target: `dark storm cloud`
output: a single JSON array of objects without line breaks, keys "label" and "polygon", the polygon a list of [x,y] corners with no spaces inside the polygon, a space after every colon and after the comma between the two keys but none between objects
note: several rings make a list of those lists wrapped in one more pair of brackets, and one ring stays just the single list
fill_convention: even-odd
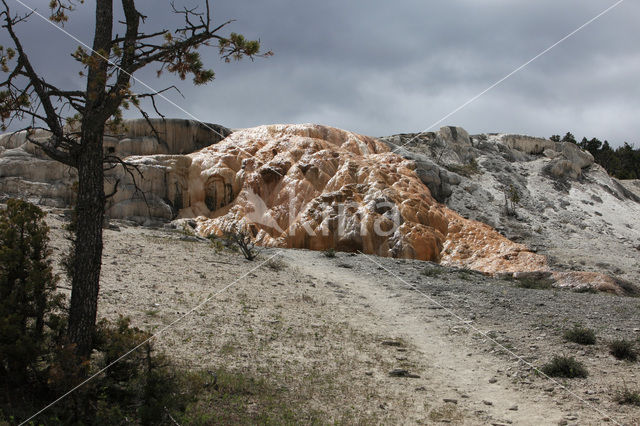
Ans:
[{"label": "dark storm cloud", "polygon": [[[217,122],[234,128],[277,122],[317,122],[373,135],[423,130],[615,2],[602,0],[528,1],[508,0],[376,1],[229,0],[212,2],[216,22],[236,18],[230,29],[261,40],[264,47],[276,53],[272,58],[228,64],[219,63],[212,48],[204,56],[215,68],[217,78],[211,86],[194,88],[185,83],[179,84],[185,97],[170,95],[177,104],[203,120]],[[507,131],[545,136],[570,130],[579,135],[597,136],[620,143],[624,140],[640,142],[639,110],[640,40],[636,19],[640,14],[640,4],[627,1],[443,123],[462,126],[471,132]],[[28,45],[61,83],[80,84],[64,55],[76,45],[41,22],[31,21]],[[166,1],[139,1],[138,8],[148,15],[148,28],[168,27],[172,18]],[[90,40],[91,1],[76,12],[78,18],[65,27],[85,40]],[[157,81],[150,70],[138,76],[158,88],[175,81],[168,79]],[[170,116],[186,117],[185,113],[167,104],[162,109]],[[47,2],[37,2],[45,12]]]}]

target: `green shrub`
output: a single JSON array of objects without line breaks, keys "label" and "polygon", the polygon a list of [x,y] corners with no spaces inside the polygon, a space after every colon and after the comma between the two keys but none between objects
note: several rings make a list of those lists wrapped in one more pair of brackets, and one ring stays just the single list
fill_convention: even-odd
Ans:
[{"label": "green shrub", "polygon": [[516,207],[519,203],[521,199],[520,194],[518,190],[514,185],[510,185],[509,188],[504,190],[505,200],[505,211],[508,216],[516,216]]},{"label": "green shrub", "polygon": [[476,278],[478,278],[479,274],[478,272],[472,270],[467,268],[465,268],[457,270],[457,274],[458,278],[459,278],[466,281],[470,281]]},{"label": "green shrub", "polygon": [[[18,423],[82,382],[91,375],[118,361],[103,372],[74,391],[72,395],[63,399],[35,419],[36,424],[86,424],[101,425],[120,424],[124,418],[130,419],[128,423],[147,425],[170,424],[170,414],[179,412],[197,396],[183,393],[177,378],[178,373],[173,371],[164,357],[154,353],[151,344],[143,342],[149,338],[149,334],[130,326],[128,318],[120,318],[115,324],[102,320],[96,325],[95,348],[91,360],[82,360],[76,356],[74,346],[64,343],[64,339],[43,356],[41,363],[44,381],[28,381],[12,387],[11,398],[1,399],[0,412],[12,413]],[[119,359],[140,344],[142,346],[121,359]]]},{"label": "green shrub", "polygon": [[586,286],[582,287],[579,287],[573,290],[576,293],[580,293],[585,294],[583,293],[597,294],[598,292],[599,291],[595,288],[590,286]]},{"label": "green shrub", "polygon": [[447,272],[444,268],[437,266],[427,266],[421,271],[421,275],[423,275],[427,277],[431,277],[435,278]]},{"label": "green shrub", "polygon": [[640,392],[637,390],[632,390],[625,386],[624,388],[620,389],[615,393],[614,398],[619,404],[624,405],[632,405],[640,407]]},{"label": "green shrub", "polygon": [[280,271],[284,270],[287,266],[287,264],[283,259],[279,258],[270,258],[265,264],[267,267],[275,271]]},{"label": "green shrub", "polygon": [[521,288],[541,290],[548,290],[553,288],[553,281],[549,279],[524,278],[517,281],[517,286]]},{"label": "green shrub", "polygon": [[147,341],[150,335],[142,330],[130,326],[130,319],[121,316],[115,324],[103,320],[98,323],[96,335],[96,349],[100,352],[92,368],[98,370],[114,362],[133,348],[142,344],[142,347],[127,356],[105,371],[104,375],[94,386],[97,392],[93,395],[99,407],[96,418],[104,424],[109,424],[125,417],[139,419],[141,424],[158,424],[170,422],[169,414],[184,404],[175,374],[164,355],[155,353],[151,343]]},{"label": "green shrub", "polygon": [[612,341],[609,345],[610,353],[616,358],[621,360],[636,361],[637,357],[637,353],[634,348],[634,342],[623,339]]},{"label": "green shrub", "polygon": [[466,177],[470,177],[476,174],[480,174],[481,172],[479,165],[475,159],[471,159],[468,163],[462,165],[454,164],[446,164],[445,168],[450,171]]},{"label": "green shrub", "polygon": [[48,257],[50,253],[48,246],[48,228],[44,221],[45,213],[37,207],[21,200],[9,199],[6,209],[0,210],[0,384],[5,383],[20,385],[34,377],[41,377],[43,372],[38,362],[52,342],[52,338],[64,329],[64,319],[57,314],[62,306],[62,296],[55,294],[57,278],[53,273]]},{"label": "green shrub", "polygon": [[322,252],[325,257],[330,258],[334,258],[336,257],[336,253],[335,249],[331,248],[327,249]]},{"label": "green shrub", "polygon": [[541,370],[542,372],[551,377],[580,378],[585,378],[588,376],[588,372],[581,362],[572,357],[559,356],[555,356],[551,361],[543,366]]},{"label": "green shrub", "polygon": [[210,242],[209,247],[214,249],[217,253],[219,253],[223,251],[225,247],[224,241],[216,236],[215,234],[212,234],[206,237],[210,240]]},{"label": "green shrub", "polygon": [[581,325],[576,324],[573,328],[565,331],[564,334],[564,338],[568,341],[576,343],[583,345],[592,345],[596,343],[596,335],[594,330],[580,326]]},{"label": "green shrub", "polygon": [[249,233],[242,230],[238,227],[232,229],[224,232],[224,238],[227,244],[227,247],[238,248],[247,260],[252,261],[258,256],[258,252],[255,248],[255,245],[253,239]]}]

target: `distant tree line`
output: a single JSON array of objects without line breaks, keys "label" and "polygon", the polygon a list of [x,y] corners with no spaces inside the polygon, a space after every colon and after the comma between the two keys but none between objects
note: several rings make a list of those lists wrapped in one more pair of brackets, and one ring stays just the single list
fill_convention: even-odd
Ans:
[{"label": "distant tree line", "polygon": [[569,142],[577,144],[579,147],[589,152],[593,155],[595,162],[602,166],[611,176],[620,179],[640,179],[640,149],[634,149],[633,146],[626,142],[621,146],[615,149],[611,147],[607,140],[603,142],[596,138],[588,140],[585,136],[580,142],[576,141],[575,136],[568,131],[565,136],[553,135],[550,139],[557,142]]}]

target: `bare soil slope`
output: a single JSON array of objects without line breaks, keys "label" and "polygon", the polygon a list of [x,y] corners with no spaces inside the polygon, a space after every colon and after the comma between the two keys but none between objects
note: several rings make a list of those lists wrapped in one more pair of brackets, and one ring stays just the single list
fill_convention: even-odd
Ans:
[{"label": "bare soil slope", "polygon": [[[458,424],[639,424],[640,408],[615,403],[614,391],[625,384],[637,387],[640,365],[618,361],[609,354],[605,343],[614,337],[639,338],[640,299],[556,290],[533,290],[514,287],[513,283],[490,279],[471,271],[442,268],[432,263],[338,253],[334,259],[321,253],[301,250],[264,250],[259,261],[249,262],[229,251],[217,252],[209,243],[174,231],[136,227],[120,222],[105,232],[105,250],[99,315],[106,317],[131,316],[134,326],[157,331],[191,311],[186,318],[159,336],[156,344],[177,363],[192,368],[213,368],[221,365],[262,376],[277,384],[288,397],[321,414],[327,422],[405,424],[453,423]],[[587,379],[550,380],[537,374],[530,366],[505,352],[506,347],[537,367],[556,354],[571,354],[584,363],[591,374]],[[596,346],[584,347],[562,341],[562,331],[577,321],[596,330],[599,338]],[[48,214],[57,255],[64,250],[61,211]],[[396,369],[407,370],[396,374],[420,377],[393,377],[389,373]],[[210,296],[211,301],[193,310]]]}]

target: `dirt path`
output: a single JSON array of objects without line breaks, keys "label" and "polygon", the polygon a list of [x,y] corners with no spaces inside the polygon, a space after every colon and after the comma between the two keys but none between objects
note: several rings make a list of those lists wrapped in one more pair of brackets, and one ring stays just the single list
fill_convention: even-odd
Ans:
[{"label": "dirt path", "polygon": [[355,328],[366,328],[382,335],[396,335],[415,347],[427,363],[426,369],[416,373],[428,378],[430,388],[434,394],[440,396],[443,403],[445,399],[455,400],[458,407],[466,413],[468,422],[474,423],[473,416],[482,423],[512,423],[527,425],[556,424],[567,415],[546,395],[530,391],[524,392],[504,380],[497,380],[495,371],[511,366],[515,368],[516,362],[509,362],[479,353],[455,340],[451,332],[452,322],[443,318],[441,309],[433,309],[435,305],[428,299],[415,292],[384,270],[380,271],[372,258],[371,267],[389,280],[389,285],[385,287],[347,268],[335,268],[335,263],[328,259],[316,258],[314,263],[309,263],[309,253],[301,251],[287,251],[282,255],[306,274],[312,275],[319,280],[334,283],[336,289],[348,292],[352,298],[375,313],[376,321],[362,321],[363,316],[353,315],[348,319]]}]

